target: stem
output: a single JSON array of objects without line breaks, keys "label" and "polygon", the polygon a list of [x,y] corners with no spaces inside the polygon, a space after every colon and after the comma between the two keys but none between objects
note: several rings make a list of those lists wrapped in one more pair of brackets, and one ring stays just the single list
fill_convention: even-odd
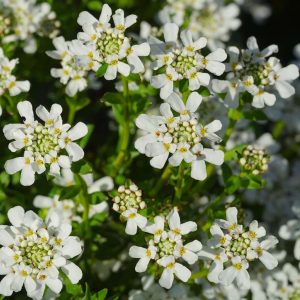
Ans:
[{"label": "stem", "polygon": [[178,170],[177,181],[175,188],[175,191],[174,204],[177,204],[181,199],[183,190],[185,183],[185,176],[184,178],[185,173],[185,169],[183,163],[181,163]]},{"label": "stem", "polygon": [[160,179],[157,182],[154,188],[151,193],[151,196],[156,196],[154,195],[158,194],[161,189],[169,179],[172,174],[172,169],[170,165],[166,165],[168,166],[166,167],[161,175]]},{"label": "stem", "polygon": [[210,203],[200,215],[200,218],[205,215],[208,211],[210,209],[214,206],[215,206],[221,203],[221,202],[224,198],[226,195],[224,191],[219,195],[212,201]]},{"label": "stem", "polygon": [[[237,122],[237,120],[230,118],[229,119],[229,124],[227,128],[222,142],[223,144],[223,148],[225,148],[228,141],[231,136],[232,133]],[[230,113],[229,114],[230,116]]]},{"label": "stem", "polygon": [[123,90],[123,94],[124,98],[123,107],[124,118],[122,126],[120,126],[119,133],[119,137],[120,141],[118,147],[118,155],[115,161],[115,164],[113,173],[113,177],[116,176],[126,157],[128,145],[129,145],[130,133],[130,103],[128,98],[129,92],[128,81],[126,77],[122,76]]},{"label": "stem", "polygon": [[75,107],[71,105],[69,105],[69,108],[68,119],[67,119],[69,124],[72,125],[74,121],[75,117],[76,111]]}]

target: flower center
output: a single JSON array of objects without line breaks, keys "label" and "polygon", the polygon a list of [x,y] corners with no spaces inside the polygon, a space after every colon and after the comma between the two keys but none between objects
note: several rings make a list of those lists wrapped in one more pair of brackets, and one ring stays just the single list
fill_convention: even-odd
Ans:
[{"label": "flower center", "polygon": [[96,43],[97,49],[99,52],[100,57],[102,61],[105,60],[106,57],[110,55],[115,55],[119,54],[120,49],[125,39],[123,34],[116,34],[114,33],[110,30],[109,30],[105,32],[102,32],[100,37],[98,38]]},{"label": "flower center", "polygon": [[175,241],[172,241],[168,238],[164,239],[166,240],[161,240],[157,245],[158,251],[157,253],[160,259],[161,258],[165,256],[172,255],[173,255],[176,243]]},{"label": "flower center", "polygon": [[54,262],[52,262],[55,252],[52,245],[50,245],[48,239],[45,237],[41,237],[37,236],[30,230],[20,239],[20,243],[17,247],[17,245],[12,246],[15,253],[14,260],[17,262],[23,262],[27,266],[34,270],[31,273],[36,274],[41,270],[43,270],[52,266]]},{"label": "flower center", "polygon": [[[187,78],[186,73],[188,71],[192,68],[194,68],[196,67],[196,63],[195,56],[189,56],[185,54],[184,54],[178,50],[175,50],[174,53],[175,58],[174,59],[171,65],[176,71],[179,75],[179,77],[183,78]],[[179,51],[179,55],[178,53]]]},{"label": "flower center", "polygon": [[235,234],[233,235],[229,245],[225,248],[225,251],[228,257],[231,258],[237,256],[241,256],[239,257],[245,258],[247,254],[247,251],[249,247],[251,242],[249,238],[243,237],[246,235],[240,234]]},{"label": "flower center", "polygon": [[194,145],[199,143],[201,138],[197,132],[197,125],[198,123],[196,119],[191,119],[193,120],[185,121],[180,121],[175,128],[168,128],[168,132],[172,135],[173,139],[172,142],[176,144],[181,143],[189,143],[192,148]]},{"label": "flower center", "polygon": [[[58,145],[58,137],[49,130],[49,128],[45,127],[40,124],[34,129],[32,140],[32,144],[26,147],[26,150],[31,151],[33,152],[35,156],[43,155],[41,156],[43,156],[47,154],[51,151],[58,151],[61,149]],[[27,137],[23,140],[25,145],[29,143],[29,141]]]}]

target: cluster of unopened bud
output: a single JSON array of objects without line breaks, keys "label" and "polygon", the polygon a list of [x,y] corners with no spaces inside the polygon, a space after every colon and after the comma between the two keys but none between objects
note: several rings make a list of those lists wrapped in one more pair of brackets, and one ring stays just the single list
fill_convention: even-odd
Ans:
[{"label": "cluster of unopened bud", "polygon": [[40,271],[52,266],[52,260],[54,256],[54,251],[53,247],[46,238],[42,238],[29,236],[30,237],[24,236],[21,241],[19,246],[14,246],[14,252],[17,253],[14,257],[15,262],[21,262],[28,266],[32,269],[32,277]]},{"label": "cluster of unopened bud", "polygon": [[107,56],[112,55],[118,55],[123,44],[125,39],[125,37],[123,33],[115,33],[111,28],[106,30],[106,31],[101,33],[101,35],[97,40],[97,50],[99,51],[100,57],[104,60]]},{"label": "cluster of unopened bud", "polygon": [[226,254],[229,258],[239,256],[243,258],[246,258],[247,254],[247,250],[248,250],[250,246],[251,240],[248,238],[246,233],[241,233],[243,234],[233,234],[229,245],[225,248]]},{"label": "cluster of unopened bud", "polygon": [[251,145],[250,145],[246,147],[242,153],[242,157],[240,158],[239,162],[243,169],[255,175],[262,174],[267,171],[268,168],[269,156],[264,149],[259,149]]},{"label": "cluster of unopened bud", "polygon": [[190,56],[186,54],[182,53],[182,51],[178,49],[177,49],[173,51],[175,57],[171,65],[176,71],[179,75],[180,78],[178,79],[181,79],[186,76],[186,72],[190,70],[191,69],[196,67],[197,63],[195,56]]},{"label": "cluster of unopened bud", "polygon": [[192,146],[199,143],[201,139],[197,132],[197,125],[198,123],[196,119],[190,119],[192,120],[182,121],[184,122],[179,122],[176,127],[170,128],[169,127],[168,131],[173,137],[173,138],[172,142],[176,144],[184,142],[188,143]]},{"label": "cluster of unopened bud", "polygon": [[118,188],[118,195],[116,196],[112,199],[114,203],[112,208],[116,211],[121,213],[131,208],[133,208],[137,210],[143,209],[147,206],[146,205],[142,198],[142,192],[135,184],[131,184],[128,188],[123,185]]},{"label": "cluster of unopened bud", "polygon": [[50,131],[50,129],[40,124],[38,124],[35,128],[33,133],[32,142],[31,144],[26,147],[26,150],[31,151],[36,155],[41,155],[43,156],[47,154],[52,150],[55,151],[59,151],[60,149],[59,145],[58,144],[58,137]]}]

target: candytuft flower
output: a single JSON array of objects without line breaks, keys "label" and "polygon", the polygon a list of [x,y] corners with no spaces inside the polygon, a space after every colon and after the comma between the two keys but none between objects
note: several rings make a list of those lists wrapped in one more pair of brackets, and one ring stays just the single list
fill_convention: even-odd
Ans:
[{"label": "candytuft flower", "polygon": [[18,102],[17,108],[21,117],[25,119],[23,124],[10,124],[5,126],[3,130],[6,139],[10,140],[9,149],[13,152],[24,150],[23,156],[8,160],[5,164],[5,169],[9,175],[21,171],[21,184],[26,186],[34,184],[36,173],[40,174],[45,172],[47,164],[50,167],[49,174],[55,176],[59,175],[61,169],[70,168],[72,163],[83,158],[84,153],[81,147],[74,142],[87,134],[87,126],[81,122],[77,123],[73,128],[68,124],[63,124],[61,116],[62,108],[59,104],[53,104],[49,112],[45,107],[40,106],[36,109],[36,113],[43,122],[43,124],[35,120],[31,103],[27,101]]},{"label": "candytuft flower", "polygon": [[32,211],[25,212],[22,207],[17,206],[8,210],[8,217],[12,225],[1,228],[0,233],[1,237],[0,260],[3,278],[0,283],[0,294],[6,296],[10,296],[15,292],[19,292],[24,285],[28,297],[38,300],[42,299],[46,286],[55,294],[59,294],[63,285],[59,275],[59,270],[63,271],[73,284],[78,283],[82,276],[82,270],[69,260],[82,253],[82,245],[79,239],[74,236],[70,236],[72,228],[70,224],[63,223],[59,216],[54,213],[47,216],[46,221],[44,221]]},{"label": "candytuft flower", "polygon": [[291,64],[286,67],[282,67],[280,61],[275,57],[268,57],[279,51],[277,45],[272,45],[262,50],[260,50],[255,37],[250,37],[247,42],[248,49],[239,50],[237,47],[229,47],[228,50],[230,58],[230,62],[226,64],[227,73],[227,80],[213,80],[212,83],[213,90],[218,93],[225,93],[225,103],[230,107],[239,107],[239,95],[243,92],[249,92],[253,97],[252,106],[256,108],[262,108],[266,106],[273,106],[276,101],[277,91],[282,99],[290,98],[295,92],[295,88],[289,83],[299,77],[299,71],[296,65]]},{"label": "candytuft flower", "polygon": [[185,79],[189,81],[189,90],[193,91],[199,89],[201,85],[208,86],[210,79],[210,75],[206,71],[206,70],[218,76],[222,74],[225,70],[225,66],[222,62],[226,59],[227,55],[223,49],[218,49],[204,57],[200,50],[205,47],[207,43],[206,38],[202,37],[194,41],[191,32],[187,30],[182,31],[180,34],[181,43],[177,40],[179,28],[175,23],[169,23],[164,26],[164,37],[165,41],[163,42],[155,38],[150,39],[151,53],[155,60],[153,64],[153,69],[158,71],[163,70],[157,75],[152,76],[151,82],[154,87],[160,89],[160,96],[162,99],[166,99],[174,92],[174,83]]},{"label": "candytuft flower", "polygon": [[150,224],[142,230],[153,235],[153,238],[147,241],[148,245],[146,249],[138,246],[132,246],[129,250],[129,255],[134,258],[140,258],[135,268],[136,272],[145,272],[149,263],[153,260],[164,269],[160,278],[159,283],[164,288],[169,289],[173,286],[174,276],[184,282],[187,282],[191,275],[191,271],[178,261],[182,259],[192,266],[198,259],[197,252],[201,251],[202,245],[197,239],[187,244],[183,245],[183,236],[184,236],[191,232],[196,231],[198,225],[194,222],[189,222],[181,223],[177,208],[174,208],[169,214],[166,219],[161,216],[155,216],[155,224]]},{"label": "candytuft flower", "polygon": [[173,93],[160,107],[161,116],[156,116],[140,115],[136,120],[137,127],[148,133],[136,140],[135,146],[138,151],[145,154],[151,158],[150,163],[153,167],[161,169],[167,161],[173,166],[179,166],[184,161],[191,164],[191,177],[198,180],[204,180],[206,177],[206,166],[205,161],[217,165],[221,165],[224,160],[224,154],[221,150],[217,150],[203,147],[204,141],[220,142],[222,140],[214,133],[221,129],[222,125],[220,121],[216,120],[205,126],[200,124],[197,117],[196,112],[203,98],[197,93],[193,91],[188,98],[185,105],[178,94]]},{"label": "candytuft flower", "polygon": [[225,285],[230,285],[235,279],[239,288],[246,289],[250,289],[250,277],[247,271],[253,260],[258,259],[263,263],[268,270],[274,269],[278,264],[277,259],[267,251],[275,246],[278,242],[277,238],[270,236],[261,241],[259,240],[264,237],[266,233],[264,227],[259,227],[257,221],[253,221],[246,230],[242,225],[238,224],[237,217],[238,211],[234,206],[226,209],[226,220],[221,219],[216,221],[210,230],[212,237],[208,242],[208,247],[199,252],[199,256],[212,261],[212,265],[209,271],[208,280]]}]

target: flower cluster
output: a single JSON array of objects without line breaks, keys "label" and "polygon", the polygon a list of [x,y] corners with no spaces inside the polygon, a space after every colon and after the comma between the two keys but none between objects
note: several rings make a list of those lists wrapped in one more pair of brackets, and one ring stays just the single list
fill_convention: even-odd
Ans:
[{"label": "flower cluster", "polygon": [[159,21],[164,24],[170,22],[176,23],[179,26],[183,26],[187,24],[189,29],[195,38],[199,38],[201,36],[205,36],[208,40],[208,45],[210,49],[215,49],[219,47],[224,47],[224,42],[228,41],[230,37],[230,33],[240,27],[241,22],[238,18],[239,12],[239,8],[236,4],[232,3],[229,4],[222,0],[184,0],[186,1],[178,0],[169,0],[162,10],[158,14]]},{"label": "flower cluster", "polygon": [[25,212],[22,207],[18,206],[8,210],[8,216],[11,226],[5,226],[0,229],[1,241],[0,255],[1,273],[4,277],[0,283],[0,294],[6,296],[10,296],[15,292],[20,292],[24,284],[28,297],[38,300],[42,299],[46,286],[56,294],[59,294],[62,288],[62,282],[59,276],[59,270],[62,270],[68,277],[73,284],[77,283],[82,277],[82,272],[79,267],[69,260],[82,253],[82,245],[79,239],[74,236],[70,236],[72,228],[70,224],[65,223],[61,223],[59,218],[55,213],[48,216],[45,222],[37,215],[32,211]]},{"label": "flower cluster", "polygon": [[[141,115],[137,118],[136,123],[137,127],[147,132],[146,134],[136,140],[135,145],[136,149],[141,153],[143,153],[152,158],[150,163],[153,167],[162,169],[169,158],[169,163],[173,166],[178,166],[184,161],[191,164],[191,177],[198,180],[203,180],[207,177],[205,161],[217,165],[221,165],[224,160],[224,154],[221,150],[217,150],[203,147],[203,140],[214,142],[219,142],[222,140],[214,133],[221,129],[222,125],[220,121],[216,120],[204,126],[198,122],[196,112],[203,98],[197,93],[193,91],[188,98],[185,105],[178,95],[174,93],[160,107],[161,116]],[[173,115],[172,108],[175,113]]]},{"label": "flower cluster", "polygon": [[255,37],[250,37],[247,42],[247,49],[240,50],[236,47],[229,47],[228,51],[230,58],[230,62],[226,64],[227,80],[213,80],[212,84],[214,92],[226,94],[224,101],[230,107],[238,107],[239,103],[239,95],[243,92],[248,92],[253,96],[252,105],[257,108],[262,108],[266,105],[273,106],[276,100],[276,91],[283,99],[288,98],[295,93],[295,88],[288,82],[296,79],[299,75],[299,71],[296,65],[291,64],[286,67],[282,67],[280,61],[275,57],[268,57],[279,50],[276,45],[271,45],[264,49],[260,50]]},{"label": "flower cluster", "polygon": [[187,30],[182,31],[180,34],[181,43],[179,43],[178,38],[179,27],[173,23],[167,23],[164,27],[164,37],[165,41],[163,42],[153,37],[149,40],[151,48],[151,54],[155,60],[153,64],[154,70],[158,70],[160,74],[152,76],[151,83],[154,87],[160,89],[160,97],[164,99],[168,98],[174,90],[174,83],[186,79],[189,83],[189,90],[193,91],[197,90],[202,86],[208,86],[210,81],[210,75],[205,71],[208,71],[218,76],[220,76],[225,70],[225,66],[222,62],[226,59],[227,55],[225,51],[220,48],[205,56],[200,51],[207,45],[207,39],[203,37],[198,38],[196,41],[193,41],[192,33]]},{"label": "flower cluster", "polygon": [[252,221],[247,230],[237,222],[237,215],[238,211],[235,207],[231,207],[226,210],[226,220],[221,219],[216,221],[214,225],[210,229],[212,237],[207,244],[207,248],[202,250],[198,255],[202,257],[211,260],[211,264],[208,276],[208,280],[215,283],[220,283],[226,285],[230,285],[235,279],[240,289],[250,289],[250,277],[248,271],[249,265],[253,260],[258,259],[264,264],[267,269],[272,270],[279,264],[276,258],[267,251],[279,242],[273,235],[261,241],[260,239],[266,235],[264,227],[258,225],[257,221]]},{"label": "flower cluster", "polygon": [[268,168],[269,156],[266,152],[265,150],[255,147],[251,145],[249,145],[242,151],[242,156],[239,160],[239,162],[242,167],[245,171],[250,172],[255,175],[261,174],[266,172]]},{"label": "flower cluster", "polygon": [[15,96],[21,93],[22,92],[28,92],[30,88],[30,84],[29,81],[17,81],[15,76],[12,73],[15,67],[18,63],[18,59],[14,59],[10,60],[5,56],[3,51],[1,47],[0,48],[0,96],[4,94],[7,90],[10,96]]},{"label": "flower cluster", "polygon": [[81,66],[77,63],[76,56],[74,52],[74,48],[72,47],[72,43],[67,41],[62,37],[58,37],[53,39],[53,43],[56,49],[57,50],[51,51],[46,51],[47,55],[54,59],[60,60],[61,68],[51,68],[51,75],[55,78],[60,78],[60,82],[66,86],[66,94],[72,97],[80,91],[84,90],[87,86],[87,75],[90,70],[98,70],[98,65],[91,62],[89,65]]},{"label": "flower cluster", "polygon": [[137,228],[143,229],[147,225],[147,220],[145,217],[138,213],[138,211],[144,209],[146,206],[146,204],[142,198],[142,191],[134,184],[132,184],[127,187],[123,185],[118,188],[117,195],[111,200],[114,202],[113,209],[121,214],[121,218],[127,221],[125,232],[129,235],[135,235],[137,232]]},{"label": "flower cluster", "polygon": [[32,185],[35,180],[35,173],[41,174],[46,171],[46,165],[50,166],[49,174],[55,176],[60,174],[60,168],[71,168],[71,163],[83,159],[84,153],[82,148],[74,142],[86,135],[88,130],[86,125],[81,122],[77,123],[73,128],[68,124],[63,124],[61,116],[62,111],[62,107],[56,103],[52,105],[50,112],[43,106],[39,106],[36,110],[36,114],[45,123],[42,124],[35,120],[31,103],[27,101],[18,102],[17,108],[21,117],[24,118],[23,124],[10,124],[5,126],[3,130],[5,136],[7,140],[11,140],[9,147],[10,151],[15,152],[24,149],[23,156],[8,160],[5,164],[5,168],[8,174],[13,174],[21,170],[21,177],[20,181],[22,185]]},{"label": "flower cluster", "polygon": [[36,52],[37,46],[35,35],[44,36],[51,38],[53,38],[58,34],[58,30],[60,23],[56,18],[56,14],[51,10],[51,6],[46,2],[38,4],[36,0],[5,0],[0,2],[0,8],[1,12],[0,21],[0,27],[1,39],[3,43],[8,43],[20,41],[24,41],[24,51],[28,53],[32,53]]},{"label": "flower cluster", "polygon": [[[104,72],[104,78],[107,80],[112,80],[116,78],[118,73],[127,76],[131,73],[141,73],[146,70],[140,57],[149,55],[150,49],[148,43],[143,43],[139,45],[131,45],[131,39],[125,36],[125,31],[136,22],[137,17],[134,15],[124,16],[124,10],[118,9],[112,16],[112,9],[104,3],[99,20],[86,11],[81,12],[78,18],[78,24],[82,26],[83,32],[78,33],[77,39],[69,42],[67,42],[61,37],[53,41],[57,50],[48,52],[48,56],[61,60],[62,69],[52,69],[51,73],[53,77],[58,77],[63,84],[68,84],[66,91],[68,95],[73,96],[78,92],[86,88],[87,84],[85,77],[88,72],[92,70],[96,72],[99,68],[103,68]],[[110,22],[111,16],[114,22],[114,27]]]},{"label": "flower cluster", "polygon": [[202,249],[202,245],[199,241],[195,240],[189,243],[184,244],[183,236],[191,232],[196,231],[197,227],[197,223],[189,221],[185,223],[181,223],[177,208],[174,208],[167,217],[157,216],[154,219],[154,224],[149,224],[141,230],[152,235],[151,238],[147,242],[147,248],[136,246],[132,246],[129,250],[129,255],[134,258],[138,258],[139,260],[135,268],[136,272],[145,272],[150,261],[154,260],[157,265],[164,268],[164,270],[160,278],[159,283],[164,288],[169,289],[171,288],[174,280],[174,275],[183,282],[187,282],[191,275],[191,271],[179,262],[178,260],[182,259],[192,266],[198,259],[197,253]]}]

